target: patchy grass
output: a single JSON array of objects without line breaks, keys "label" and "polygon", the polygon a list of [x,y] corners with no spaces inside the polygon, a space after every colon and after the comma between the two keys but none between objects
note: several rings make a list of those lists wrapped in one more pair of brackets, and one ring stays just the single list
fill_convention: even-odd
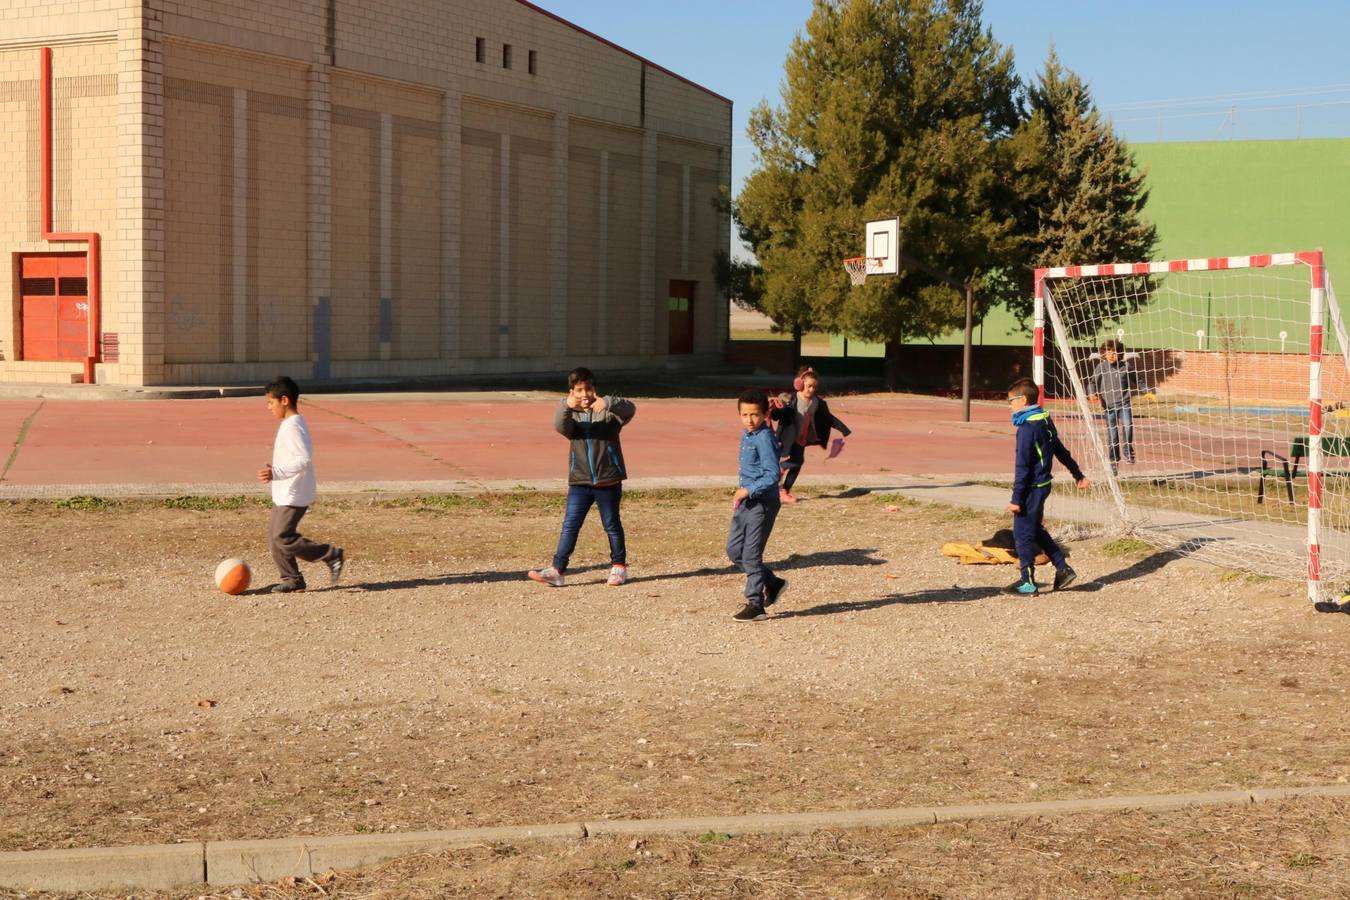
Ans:
[{"label": "patchy grass", "polygon": [[1155,548],[1147,542],[1133,537],[1126,536],[1107,541],[1102,548],[1107,555],[1115,557],[1140,557],[1155,552]]},{"label": "patchy grass", "polygon": [[205,512],[224,510],[236,510],[248,507],[264,508],[273,505],[270,496],[261,495],[245,496],[241,495],[227,496],[211,496],[190,495],[167,498],[161,501],[163,506],[170,509],[181,509]]},{"label": "patchy grass", "polygon": [[102,512],[116,503],[103,497],[91,496],[74,496],[53,501],[52,505],[57,509],[85,512]]}]

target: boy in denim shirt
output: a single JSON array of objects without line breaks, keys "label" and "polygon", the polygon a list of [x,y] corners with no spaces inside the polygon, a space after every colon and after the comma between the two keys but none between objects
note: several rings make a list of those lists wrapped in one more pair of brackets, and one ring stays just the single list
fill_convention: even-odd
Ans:
[{"label": "boy in denim shirt", "polygon": [[766,607],[776,602],[787,589],[788,581],[777,576],[763,563],[763,554],[781,505],[778,488],[780,445],[767,423],[768,399],[762,391],[748,390],[738,398],[738,412],[745,430],[740,443],[738,488],[734,496],[733,513],[727,544],[728,558],[746,575],[745,606],[732,617],[738,621],[754,621],[766,618]]}]

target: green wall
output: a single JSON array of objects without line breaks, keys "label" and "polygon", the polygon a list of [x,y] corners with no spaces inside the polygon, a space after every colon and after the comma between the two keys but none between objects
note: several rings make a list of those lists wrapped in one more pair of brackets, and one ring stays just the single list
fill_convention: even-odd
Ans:
[{"label": "green wall", "polygon": [[[1158,259],[1230,256],[1322,249],[1342,306],[1350,316],[1350,139],[1311,139],[1307,140],[1151,143],[1132,145],[1138,165],[1146,172],[1150,194],[1145,214],[1159,229]],[[1252,349],[1279,350],[1278,327],[1252,302],[1228,303],[1221,297],[1204,299],[1214,316],[1216,306],[1244,324]],[[1178,323],[1145,312],[1121,322],[1128,346],[1173,345],[1179,342]],[[975,339],[988,345],[1025,345],[1029,341],[1009,312],[1001,307],[990,311]],[[881,355],[881,347],[850,341],[849,355]],[[1306,346],[1305,336],[1289,335],[1284,347],[1290,352]],[[961,343],[960,331],[935,339],[938,344]],[[842,338],[831,339],[832,355],[842,354]],[[1240,288],[1236,280],[1228,276],[1215,280]],[[1187,333],[1193,335],[1193,322],[1187,322]],[[1281,294],[1294,288],[1286,283]],[[1088,264],[1109,260],[1082,260]]]}]

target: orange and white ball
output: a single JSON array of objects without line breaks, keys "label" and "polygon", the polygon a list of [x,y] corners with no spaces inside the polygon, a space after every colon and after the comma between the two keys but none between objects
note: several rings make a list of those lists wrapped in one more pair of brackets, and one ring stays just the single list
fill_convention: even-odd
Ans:
[{"label": "orange and white ball", "polygon": [[215,570],[215,580],[218,587],[222,592],[231,595],[238,595],[247,590],[251,582],[251,571],[247,563],[242,558],[232,558],[221,561]]}]

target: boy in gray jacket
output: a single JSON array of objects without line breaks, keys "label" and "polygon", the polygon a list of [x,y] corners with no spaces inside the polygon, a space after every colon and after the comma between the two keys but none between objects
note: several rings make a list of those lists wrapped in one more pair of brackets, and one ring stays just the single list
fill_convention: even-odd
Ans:
[{"label": "boy in gray jacket", "polygon": [[605,397],[596,395],[594,374],[586,367],[578,367],[568,374],[569,392],[555,410],[554,427],[570,441],[569,487],[563,524],[557,548],[551,566],[527,572],[529,579],[556,587],[564,586],[566,569],[577,542],[579,532],[592,504],[597,506],[610,544],[611,564],[607,585],[620,587],[628,580],[625,539],[620,513],[622,483],[626,474],[620,442],[620,431],[634,416],[636,409],[631,401],[613,396]]},{"label": "boy in gray jacket", "polygon": [[1112,339],[1101,344],[1099,359],[1089,380],[1089,399],[1101,402],[1106,418],[1110,462],[1114,471],[1121,459],[1120,442],[1123,437],[1125,463],[1132,465],[1136,462],[1133,442],[1132,397],[1137,391],[1137,375],[1131,366],[1123,360],[1124,348],[1120,341]]}]

